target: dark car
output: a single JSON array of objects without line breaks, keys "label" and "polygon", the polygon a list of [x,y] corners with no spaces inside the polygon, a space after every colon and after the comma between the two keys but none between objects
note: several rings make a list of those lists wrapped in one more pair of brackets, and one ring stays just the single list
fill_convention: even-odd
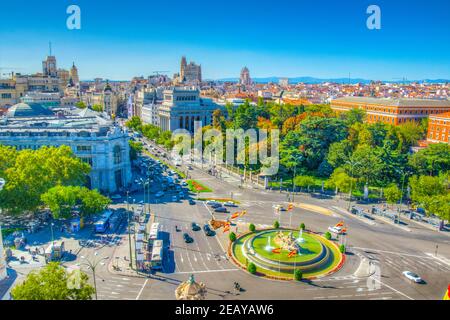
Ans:
[{"label": "dark car", "polygon": [[209,236],[213,236],[214,234],[215,233],[211,230],[209,225],[205,224],[203,228],[206,235]]},{"label": "dark car", "polygon": [[214,211],[217,212],[226,213],[228,212],[227,208],[223,207],[218,207],[217,209],[216,207]]},{"label": "dark car", "polygon": [[223,206],[219,203],[213,203],[212,205],[211,203],[211,207],[214,209],[216,209]]},{"label": "dark car", "polygon": [[192,237],[190,237],[188,233],[184,233],[183,236],[185,243],[192,243],[194,241]]},{"label": "dark car", "polygon": [[196,203],[194,200],[190,199],[189,200],[189,204],[191,205],[195,205]]},{"label": "dark car", "polygon": [[193,222],[191,224],[191,228],[193,231],[197,231],[201,230],[201,228],[197,223]]}]

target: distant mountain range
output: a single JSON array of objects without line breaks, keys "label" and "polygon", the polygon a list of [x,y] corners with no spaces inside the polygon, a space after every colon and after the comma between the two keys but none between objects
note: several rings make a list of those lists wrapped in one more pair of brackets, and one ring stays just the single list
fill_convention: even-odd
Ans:
[{"label": "distant mountain range", "polygon": [[[299,83],[316,84],[328,82],[339,83],[350,83],[352,84],[361,83],[368,84],[374,80],[370,80],[358,78],[334,78],[326,79],[310,77],[291,77],[293,78],[288,78],[290,83],[294,84]],[[388,81],[380,80],[381,82],[388,83],[410,83],[414,82],[427,83],[445,83],[450,82],[450,80],[446,79],[424,79],[422,80],[395,80]],[[286,78],[284,77],[263,77],[261,78],[252,78],[252,81],[259,83],[267,83],[271,82],[274,83],[278,83],[279,79]],[[239,78],[222,78],[215,81],[228,82],[235,82],[239,81]]]}]

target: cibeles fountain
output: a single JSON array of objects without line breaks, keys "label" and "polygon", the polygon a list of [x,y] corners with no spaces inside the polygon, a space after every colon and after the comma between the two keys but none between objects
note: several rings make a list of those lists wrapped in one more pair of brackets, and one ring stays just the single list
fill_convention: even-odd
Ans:
[{"label": "cibeles fountain", "polygon": [[304,278],[311,278],[328,274],[341,266],[342,256],[337,245],[318,234],[300,229],[300,230],[277,228],[270,228],[247,233],[241,236],[230,244],[233,257],[233,261],[245,269],[252,263],[257,267],[257,271],[260,276],[267,276],[284,280],[293,280],[295,270],[301,270]]},{"label": "cibeles fountain", "polygon": [[301,248],[300,247],[293,235],[293,233],[291,230],[288,234],[280,230],[276,234],[274,241],[282,250],[286,250],[290,252],[297,251],[295,252],[299,253]]}]

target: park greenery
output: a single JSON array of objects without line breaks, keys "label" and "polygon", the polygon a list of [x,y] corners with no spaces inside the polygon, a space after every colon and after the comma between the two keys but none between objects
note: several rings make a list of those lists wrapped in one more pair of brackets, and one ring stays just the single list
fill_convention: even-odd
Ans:
[{"label": "park greenery", "polygon": [[45,208],[49,208],[55,218],[70,218],[72,208],[77,210],[83,216],[88,216],[103,210],[110,202],[109,198],[102,196],[97,190],[90,190],[83,186],[91,169],[89,165],[74,155],[70,147],[66,146],[54,147],[43,147],[36,150],[29,149],[17,150],[12,147],[0,145],[0,174],[7,182],[0,194],[0,199],[3,214],[12,215],[21,215],[29,213],[34,213]]},{"label": "park greenery", "polygon": [[175,143],[172,141],[172,135],[170,131],[163,131],[158,127],[154,125],[150,124],[144,124],[138,116],[134,116],[126,122],[126,126],[134,131],[142,134],[143,136],[159,145],[163,146],[168,149],[171,149]]},{"label": "park greenery", "polygon": [[88,277],[84,272],[77,270],[70,273],[56,262],[52,262],[39,270],[35,270],[29,273],[23,282],[15,286],[11,291],[11,295],[14,300],[91,300],[95,290],[88,282]]},{"label": "park greenery", "polygon": [[[350,193],[354,196],[361,197],[366,186],[370,198],[384,196],[387,202],[392,205],[406,200],[412,201],[413,205],[423,207],[428,214],[434,214],[448,220],[448,199],[449,195],[448,180],[450,169],[450,145],[442,143],[432,144],[416,152],[411,152],[418,142],[426,137],[427,119],[420,122],[409,122],[399,125],[380,123],[367,123],[365,110],[355,109],[345,113],[336,113],[327,105],[295,105],[266,102],[259,98],[255,105],[249,101],[237,106],[228,103],[223,110],[217,109],[212,116],[212,124],[202,128],[203,132],[209,129],[215,129],[225,135],[227,129],[278,129],[280,133],[280,142],[279,147],[280,165],[277,175],[271,177],[270,186],[309,191],[323,188],[338,193]],[[169,149],[174,143],[169,132],[164,132],[156,126],[141,123],[140,117],[134,117],[127,122],[127,126]],[[237,154],[236,159],[245,160],[236,166],[242,172],[258,174],[265,163],[251,164],[247,155]],[[424,191],[432,193],[431,197],[418,196],[413,191],[410,197],[406,193],[407,188],[414,189],[414,184],[420,183],[426,188],[432,186],[431,182],[422,177],[432,177],[441,187]],[[250,139],[245,135],[246,151],[257,146],[250,145]],[[203,141],[203,148],[216,141]],[[224,139],[223,153],[226,154],[226,139]]]}]

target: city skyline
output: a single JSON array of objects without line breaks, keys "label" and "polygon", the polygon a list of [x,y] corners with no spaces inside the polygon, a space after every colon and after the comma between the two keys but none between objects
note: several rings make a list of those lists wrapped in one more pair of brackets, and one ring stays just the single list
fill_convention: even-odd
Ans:
[{"label": "city skyline", "polygon": [[[81,30],[67,30],[66,25],[68,2],[50,4],[33,1],[19,10],[18,4],[6,3],[1,14],[0,35],[4,40],[0,54],[0,68],[11,68],[18,73],[31,73],[40,71],[40,63],[48,53],[48,41],[53,43],[53,54],[57,57],[58,67],[69,68],[74,60],[80,71],[81,81],[100,77],[115,80],[128,80],[135,76],[147,76],[158,70],[168,70],[169,76],[179,71],[179,58],[184,55],[201,65],[205,79],[238,78],[242,67],[247,65],[253,78],[270,77],[287,77],[344,78],[358,78],[388,81],[405,78],[413,80],[432,79],[450,79],[450,60],[448,56],[449,44],[445,40],[448,36],[449,2],[434,0],[424,9],[419,3],[401,0],[394,4],[383,1],[376,1],[381,8],[382,30],[369,30],[366,26],[368,1],[362,1],[339,4],[323,1],[323,6],[310,5],[303,1],[283,1],[277,8],[281,14],[273,16],[268,3],[232,3],[226,7],[215,3],[215,11],[203,1],[195,2],[190,9],[174,2],[169,15],[165,4],[142,2],[133,7],[111,6],[102,1],[94,2],[80,1],[76,3],[81,9]],[[340,21],[331,28],[330,21]],[[155,14],[148,15],[149,10]]]}]

